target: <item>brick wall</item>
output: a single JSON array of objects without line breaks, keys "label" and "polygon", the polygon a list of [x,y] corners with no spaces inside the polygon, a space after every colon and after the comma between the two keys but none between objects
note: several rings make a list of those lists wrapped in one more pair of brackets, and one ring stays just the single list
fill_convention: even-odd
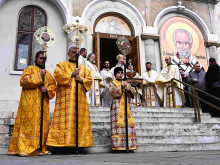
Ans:
[{"label": "brick wall", "polygon": [[7,152],[8,147],[10,142],[11,137],[10,134],[10,128],[12,132],[12,129],[15,121],[16,115],[18,113],[14,112],[0,112],[0,154],[6,154]]}]

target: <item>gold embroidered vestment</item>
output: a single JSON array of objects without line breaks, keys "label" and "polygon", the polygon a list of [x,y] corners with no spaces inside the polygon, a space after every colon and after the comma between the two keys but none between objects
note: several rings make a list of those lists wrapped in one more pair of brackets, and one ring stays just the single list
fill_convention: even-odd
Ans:
[{"label": "gold embroidered vestment", "polygon": [[[24,71],[21,77],[20,81],[20,85],[22,89],[19,105],[18,109],[15,123],[13,133],[9,147],[8,154],[13,155],[15,154],[28,156],[39,155],[40,137],[40,128],[41,106],[41,100],[42,96],[41,87],[43,83],[42,78],[40,74],[40,68],[36,66],[28,66]],[[45,84],[43,85],[47,88],[49,99],[46,95],[44,101],[43,134],[43,154],[47,154],[48,152],[46,145],[46,141],[49,130],[49,100],[54,97],[56,88],[56,84],[55,80],[51,74],[46,70],[45,80]]]},{"label": "gold embroidered vestment", "polygon": [[[76,99],[75,93],[76,89],[76,85],[75,78],[71,78],[71,73],[76,69],[76,64],[68,61],[58,63],[55,71],[54,76],[57,82],[58,86],[56,97],[55,109],[54,112],[52,122],[49,133],[47,143],[48,146],[55,146],[59,147],[69,146],[76,147],[76,120],[75,116],[76,112],[76,103],[75,99]],[[79,88],[78,89],[78,122],[79,120],[78,145],[80,147],[90,147],[94,145],[93,139],[92,130],[90,119],[89,110],[86,97],[86,91],[90,90],[91,85],[92,83],[92,79],[90,71],[83,65],[79,64],[80,72],[80,76],[84,84],[78,83]]]}]

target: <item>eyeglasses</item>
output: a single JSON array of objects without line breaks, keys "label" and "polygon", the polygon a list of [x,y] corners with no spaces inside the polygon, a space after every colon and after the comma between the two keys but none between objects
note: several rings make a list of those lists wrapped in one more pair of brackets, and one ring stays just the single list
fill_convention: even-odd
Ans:
[{"label": "eyeglasses", "polygon": [[71,53],[75,54],[76,52],[77,51],[72,51]]},{"label": "eyeglasses", "polygon": [[39,59],[44,59],[44,57],[39,57]]}]

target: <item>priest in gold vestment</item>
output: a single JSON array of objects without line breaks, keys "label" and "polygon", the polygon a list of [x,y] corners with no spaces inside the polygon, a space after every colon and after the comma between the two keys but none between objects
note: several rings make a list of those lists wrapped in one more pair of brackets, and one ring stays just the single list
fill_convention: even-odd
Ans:
[{"label": "priest in gold vestment", "polygon": [[[129,99],[133,97],[135,93],[135,89],[129,85],[126,81],[122,81],[123,73],[123,71],[121,67],[116,67],[114,70],[114,74],[116,79],[111,82],[108,84],[106,86],[112,97],[113,98],[110,111],[110,115],[111,135],[111,146],[112,150],[119,151],[125,151],[126,149],[126,130],[125,109],[125,105],[127,104],[128,130],[128,147],[130,151],[137,150],[138,148],[136,134],[134,119],[133,119],[129,103]],[[125,88],[127,92],[127,102],[126,104],[125,101],[125,92]]]},{"label": "priest in gold vestment", "polygon": [[155,85],[155,79],[156,79],[158,75],[156,71],[152,69],[151,68],[151,62],[147,62],[146,65],[146,71],[142,73],[142,77],[144,80],[144,84],[145,96],[144,101],[145,99],[145,106],[148,107],[159,107],[158,97]]},{"label": "priest in gold vestment", "polygon": [[[17,114],[11,141],[9,147],[8,154],[12,155],[31,156],[35,156],[39,155],[40,141],[40,128],[41,108],[41,104],[42,92],[46,93],[45,94],[44,100],[43,119],[43,134],[42,138],[43,138],[42,142],[43,146],[42,148],[43,154],[47,154],[49,152],[46,146],[46,141],[49,130],[49,100],[55,96],[56,84],[55,80],[51,74],[47,71],[45,69],[41,69],[43,64],[43,52],[39,51],[36,55],[35,60],[36,66],[28,66],[24,71],[21,77],[20,81],[20,85],[22,88],[21,96],[20,100]],[[44,86],[42,86],[43,82],[42,76],[45,75]]]},{"label": "priest in gold vestment", "polygon": [[[182,79],[180,75],[179,69],[177,65],[173,65],[171,62],[171,57],[166,57],[165,60],[167,66],[163,68],[161,72],[158,76],[155,81],[156,86],[158,95],[163,104],[164,107],[173,107],[173,98],[172,100],[173,95],[171,95],[169,96],[167,92],[167,87],[171,85],[171,79],[174,78],[178,80],[182,81]],[[174,98],[175,100],[176,108],[178,108],[182,107],[185,101],[183,92],[176,88],[174,88],[175,94]],[[176,83],[178,87],[182,88],[180,83],[176,82]],[[168,90],[169,94],[171,92],[171,88],[169,88]]]},{"label": "priest in gold vestment", "polygon": [[92,83],[92,79],[90,71],[83,65],[79,64],[79,68],[76,68],[76,47],[72,46],[69,50],[68,55],[70,59],[66,61],[58,63],[55,70],[54,75],[58,85],[58,88],[56,94],[56,99],[55,108],[49,133],[47,141],[47,146],[62,147],[75,147],[76,145],[76,92],[76,80],[78,83],[78,128],[78,147],[89,147],[94,146],[90,117],[88,105],[86,97],[86,91],[90,90],[91,85]]}]

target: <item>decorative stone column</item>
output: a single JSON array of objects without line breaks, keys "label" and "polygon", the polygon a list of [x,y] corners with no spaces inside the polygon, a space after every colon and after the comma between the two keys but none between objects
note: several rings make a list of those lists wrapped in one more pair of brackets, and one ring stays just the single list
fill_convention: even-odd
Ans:
[{"label": "decorative stone column", "polygon": [[[217,63],[219,63],[220,61],[219,52],[218,54],[218,49],[216,48],[220,47],[220,42],[208,41],[206,44],[207,47],[209,52],[209,58],[215,58]],[[209,60],[208,58],[207,61]]]},{"label": "decorative stone column", "polygon": [[157,62],[155,48],[155,40],[158,40],[159,38],[159,36],[158,35],[154,35],[142,34],[142,38],[144,41],[145,58],[145,62],[151,62],[152,66],[152,69],[156,70],[156,66]]},{"label": "decorative stone column", "polygon": [[[209,48],[208,46],[209,54],[209,58],[215,58],[217,62],[218,61],[219,61],[218,53],[217,48],[216,46],[210,46]],[[209,60],[208,58],[207,60]]]},{"label": "decorative stone column", "polygon": [[144,41],[145,57],[145,61],[147,62],[151,62],[152,64],[152,69],[156,69],[156,63],[155,48],[155,43],[153,39],[147,39]]}]

